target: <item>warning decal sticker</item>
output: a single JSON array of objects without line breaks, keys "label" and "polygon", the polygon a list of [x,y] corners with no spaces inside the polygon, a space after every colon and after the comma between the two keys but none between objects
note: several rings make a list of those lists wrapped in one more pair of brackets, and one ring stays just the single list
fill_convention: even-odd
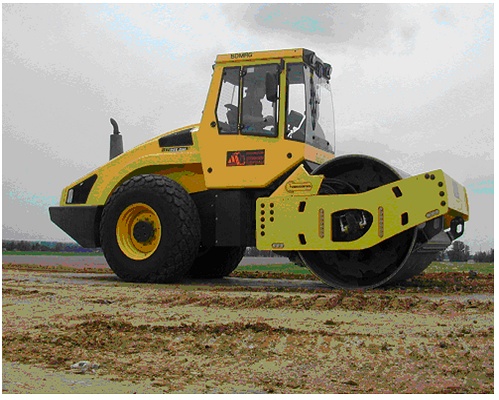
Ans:
[{"label": "warning decal sticker", "polygon": [[228,151],[227,155],[226,166],[245,166],[264,165],[265,161],[265,150],[256,150],[234,151]]}]

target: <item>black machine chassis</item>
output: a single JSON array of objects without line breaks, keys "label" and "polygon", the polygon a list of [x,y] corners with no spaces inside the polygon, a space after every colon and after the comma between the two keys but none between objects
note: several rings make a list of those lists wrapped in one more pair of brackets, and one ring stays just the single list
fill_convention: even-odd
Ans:
[{"label": "black machine chassis", "polygon": [[[201,221],[202,233],[202,249],[208,249],[214,246],[255,246],[256,242],[254,234],[256,228],[254,214],[256,197],[254,191],[246,190],[209,190],[201,192],[190,194],[198,209]],[[84,248],[96,248],[100,246],[99,226],[104,206],[56,206],[49,208],[51,220]]]},{"label": "black machine chassis", "polygon": [[100,247],[100,240],[99,227],[103,206],[65,206],[61,207],[58,206],[54,207],[49,207],[50,219],[84,248],[95,248]]}]

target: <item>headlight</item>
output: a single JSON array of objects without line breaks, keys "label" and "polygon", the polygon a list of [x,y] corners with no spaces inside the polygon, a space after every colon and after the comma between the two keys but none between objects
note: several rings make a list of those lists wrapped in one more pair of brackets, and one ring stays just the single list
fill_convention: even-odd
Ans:
[{"label": "headlight", "polygon": [[74,190],[73,189],[69,189],[67,194],[67,198],[66,202],[67,204],[71,204],[73,201]]}]

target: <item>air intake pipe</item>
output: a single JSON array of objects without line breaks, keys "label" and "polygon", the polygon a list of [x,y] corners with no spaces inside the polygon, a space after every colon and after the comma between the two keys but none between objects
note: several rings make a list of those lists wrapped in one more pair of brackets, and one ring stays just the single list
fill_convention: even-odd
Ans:
[{"label": "air intake pipe", "polygon": [[110,135],[110,160],[123,153],[123,139],[121,135],[120,134],[117,122],[112,118],[111,117],[110,121],[113,127],[113,134]]}]

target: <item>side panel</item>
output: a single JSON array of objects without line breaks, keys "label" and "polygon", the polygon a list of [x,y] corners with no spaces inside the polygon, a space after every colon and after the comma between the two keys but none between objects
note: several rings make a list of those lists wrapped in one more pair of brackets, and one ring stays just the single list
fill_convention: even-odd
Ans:
[{"label": "side panel", "polygon": [[238,190],[210,190],[193,194],[192,197],[197,206],[201,220],[202,234],[202,248],[207,249],[214,246],[255,246],[255,202],[254,193],[250,191]]},{"label": "side panel", "polygon": [[254,234],[255,230],[254,219],[255,202],[251,195],[245,191],[224,191],[216,196],[215,206],[217,218],[216,219],[216,246],[254,246]]}]

